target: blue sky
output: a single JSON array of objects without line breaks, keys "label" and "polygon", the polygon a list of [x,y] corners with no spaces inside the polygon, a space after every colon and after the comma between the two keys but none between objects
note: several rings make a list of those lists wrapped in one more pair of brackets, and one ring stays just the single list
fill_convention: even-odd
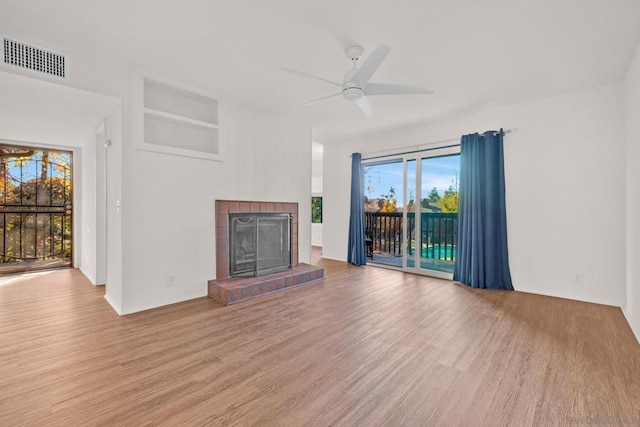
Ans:
[{"label": "blue sky", "polygon": [[[375,165],[365,165],[365,195],[370,198],[378,198],[383,194],[387,194],[391,186],[395,188],[399,207],[404,205],[403,194],[403,162],[399,162]],[[422,159],[422,195],[419,199],[426,198],[431,189],[437,187],[441,197],[459,174],[459,154],[454,156],[436,157]],[[410,179],[408,189],[410,197],[415,195],[415,181]],[[408,163],[408,175],[415,175],[415,161]]]},{"label": "blue sky", "polygon": [[[37,177],[40,177],[41,167],[42,152],[37,150],[31,160],[23,162],[22,171],[22,178],[23,182],[26,182]],[[51,152],[50,156],[51,162],[49,169],[49,176],[58,177],[63,177],[65,173],[55,167],[56,164],[63,164],[70,165],[70,154],[66,153]],[[6,162],[11,176],[15,180],[20,180],[20,166],[16,159],[17,158],[11,158]],[[18,185],[18,182],[14,180],[14,185]]]}]

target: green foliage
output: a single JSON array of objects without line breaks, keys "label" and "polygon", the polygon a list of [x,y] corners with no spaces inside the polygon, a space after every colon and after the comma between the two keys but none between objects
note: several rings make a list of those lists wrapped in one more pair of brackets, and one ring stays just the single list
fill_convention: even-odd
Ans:
[{"label": "green foliage", "polygon": [[436,187],[435,187],[429,192],[427,200],[429,202],[437,203],[440,198],[439,192],[438,191]]},{"label": "green foliage", "polygon": [[322,223],[322,197],[312,197],[312,223]]},{"label": "green foliage", "polygon": [[445,192],[441,200],[442,210],[443,213],[457,213],[459,204],[458,179],[457,173],[456,176],[452,179],[452,183],[449,187]]},{"label": "green foliage", "polygon": [[457,174],[451,179],[451,184],[441,197],[436,187],[433,188],[429,193],[427,198],[422,199],[421,203],[423,208],[427,208],[436,204],[440,206],[442,210],[442,213],[458,213],[458,207],[459,198],[458,191],[458,179]]},{"label": "green foliage", "polygon": [[459,197],[458,192],[454,190],[453,186],[450,186],[448,190],[444,192],[444,194],[440,201],[442,208],[442,213],[458,213],[458,207]]}]

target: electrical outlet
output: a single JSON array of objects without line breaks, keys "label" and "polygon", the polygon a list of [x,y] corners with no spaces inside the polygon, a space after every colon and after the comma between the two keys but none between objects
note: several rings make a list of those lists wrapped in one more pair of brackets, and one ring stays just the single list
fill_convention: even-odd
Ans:
[{"label": "electrical outlet", "polygon": [[173,275],[168,275],[166,278],[166,283],[168,287],[176,286],[175,285],[175,276]]},{"label": "electrical outlet", "polygon": [[575,275],[574,273],[573,282],[575,284],[583,284],[584,282],[584,277],[582,273],[576,273]]}]

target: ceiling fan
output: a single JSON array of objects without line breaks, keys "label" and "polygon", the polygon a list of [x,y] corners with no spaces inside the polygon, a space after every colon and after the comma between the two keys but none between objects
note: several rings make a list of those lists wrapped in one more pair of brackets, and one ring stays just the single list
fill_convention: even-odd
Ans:
[{"label": "ceiling fan", "polygon": [[342,84],[307,73],[288,68],[281,68],[282,71],[323,81],[342,88],[342,91],[303,104],[303,106],[309,106],[326,99],[341,95],[347,100],[353,102],[370,118],[373,114],[373,108],[367,96],[388,95],[431,94],[435,90],[433,89],[407,85],[391,84],[368,83],[391,49],[388,45],[380,44],[369,55],[360,68],[356,66],[364,51],[361,46],[352,46],[345,49],[345,53],[352,63],[352,68],[345,73]]}]

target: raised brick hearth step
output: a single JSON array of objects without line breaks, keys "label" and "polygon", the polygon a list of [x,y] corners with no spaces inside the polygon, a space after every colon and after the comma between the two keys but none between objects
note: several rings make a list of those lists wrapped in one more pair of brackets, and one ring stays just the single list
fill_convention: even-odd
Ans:
[{"label": "raised brick hearth step", "polygon": [[217,300],[226,305],[233,304],[305,284],[324,279],[324,268],[313,266],[308,264],[300,263],[291,269],[292,270],[256,277],[238,277],[210,280],[208,283],[208,296]]}]

